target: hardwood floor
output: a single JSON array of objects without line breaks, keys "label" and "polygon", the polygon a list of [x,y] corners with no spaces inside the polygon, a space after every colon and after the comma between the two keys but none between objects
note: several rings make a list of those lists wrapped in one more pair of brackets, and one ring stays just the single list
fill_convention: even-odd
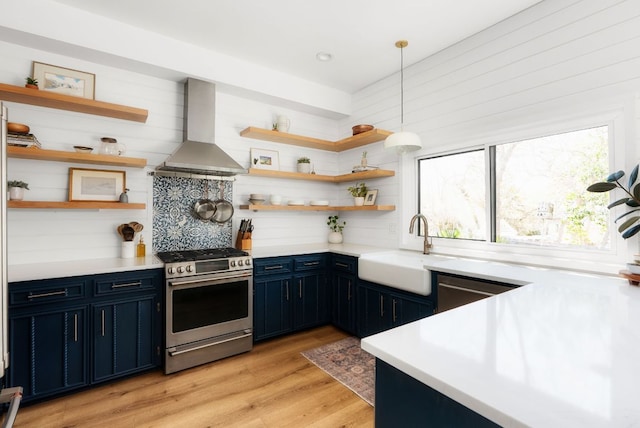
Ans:
[{"label": "hardwood floor", "polygon": [[258,344],[250,352],[166,376],[160,371],[155,371],[50,401],[21,408],[14,427],[24,427],[223,427],[373,427],[373,408],[355,394],[304,358],[299,352],[348,337],[345,333],[331,326],[327,326]]}]

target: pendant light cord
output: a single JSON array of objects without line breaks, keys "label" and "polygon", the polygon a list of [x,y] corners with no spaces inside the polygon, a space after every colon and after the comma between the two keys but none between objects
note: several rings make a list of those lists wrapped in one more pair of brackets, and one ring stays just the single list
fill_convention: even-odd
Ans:
[{"label": "pendant light cord", "polygon": [[401,57],[401,89],[401,131],[403,131],[404,119],[404,77],[403,72],[404,68],[403,63],[403,53],[404,47],[400,47]]}]

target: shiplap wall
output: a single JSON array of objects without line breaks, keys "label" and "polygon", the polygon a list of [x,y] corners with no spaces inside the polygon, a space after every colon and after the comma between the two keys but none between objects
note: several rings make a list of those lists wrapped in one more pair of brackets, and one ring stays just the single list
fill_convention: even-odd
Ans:
[{"label": "shiplap wall", "polygon": [[[369,123],[395,132],[399,127],[399,73],[382,80],[354,94],[354,115],[338,122],[218,92],[216,128],[217,143],[242,164],[248,167],[250,147],[279,151],[281,169],[294,171],[297,156],[310,156],[318,173],[342,175],[358,164],[363,149],[368,151],[369,164],[400,172],[395,178],[367,181],[369,187],[379,189],[378,204],[398,204],[397,212],[340,213],[346,221],[345,242],[419,249],[420,241],[407,239],[408,222],[412,214],[412,189],[401,179],[409,175],[416,155],[450,150],[493,140],[501,141],[519,133],[556,127],[569,119],[598,114],[606,110],[619,109],[625,117],[621,156],[615,163],[627,169],[637,161],[637,97],[640,87],[640,1],[636,0],[548,0],[405,69],[405,128],[420,134],[426,147],[420,153],[401,157],[383,151],[381,143],[337,154],[241,138],[238,133],[248,125],[267,128],[278,113],[291,117],[293,133],[335,140],[349,135],[352,124]],[[146,108],[150,111],[148,123],[140,124],[10,103],[12,121],[28,123],[47,147],[64,149],[76,144],[86,145],[104,135],[114,136],[127,145],[129,155],[148,158],[153,167],[175,148],[181,138],[182,84],[8,44],[1,44],[0,81],[21,85],[34,60],[94,72],[97,76],[96,99]],[[151,226],[151,210],[137,212],[38,210],[9,210],[10,263],[64,260],[117,256],[120,248],[114,227],[121,222],[134,220]],[[250,212],[237,210],[233,220],[251,216],[255,223],[254,246],[326,241],[326,212]],[[348,183],[339,185],[239,176],[234,185],[234,206],[245,203],[249,193],[281,194],[285,199],[329,199],[332,203],[349,204]],[[65,199],[67,165],[11,159],[8,176],[19,179],[13,172],[30,171],[25,177],[34,190],[27,193],[30,199]],[[151,207],[151,182],[145,171],[126,170],[133,201],[145,201]],[[411,40],[404,56],[411,58]]]},{"label": "shiplap wall", "polygon": [[[543,2],[482,32],[405,69],[405,129],[418,133],[422,138],[425,148],[419,153],[405,156],[399,165],[389,160],[390,168],[405,171],[413,168],[415,156],[443,152],[484,143],[506,141],[517,136],[533,136],[537,133],[562,128],[563,124],[581,117],[596,116],[606,111],[617,110],[624,119],[625,132],[616,140],[618,157],[615,162],[618,168],[631,169],[638,161],[638,152],[636,98],[640,88],[640,0],[554,0]],[[399,75],[394,75],[364,89],[354,96],[354,115],[348,122],[374,123],[381,128],[399,130]],[[422,243],[407,237],[408,222],[412,214],[411,189],[397,181],[397,198],[409,195],[396,213],[385,216],[391,224],[394,214],[400,230],[400,245],[418,249]],[[389,234],[388,227],[361,230],[353,238],[355,242],[387,241]],[[635,242],[615,256],[622,260],[628,260],[628,251],[637,251]],[[371,220],[362,214],[357,217],[358,226]],[[411,55],[411,41],[405,52],[405,58]]]}]

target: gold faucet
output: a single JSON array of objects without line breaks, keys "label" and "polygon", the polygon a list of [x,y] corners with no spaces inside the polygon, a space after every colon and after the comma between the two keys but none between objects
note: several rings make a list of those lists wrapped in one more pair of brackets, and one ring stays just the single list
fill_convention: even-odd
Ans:
[{"label": "gold faucet", "polygon": [[410,223],[409,234],[413,233],[415,222],[419,219],[423,220],[425,228],[423,254],[429,254],[432,243],[429,242],[428,237],[428,224],[427,220],[425,216],[421,214],[416,214],[411,219]]}]

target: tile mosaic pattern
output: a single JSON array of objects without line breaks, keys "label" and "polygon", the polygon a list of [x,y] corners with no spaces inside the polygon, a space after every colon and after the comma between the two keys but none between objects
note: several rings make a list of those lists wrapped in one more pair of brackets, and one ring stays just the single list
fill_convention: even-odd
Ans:
[{"label": "tile mosaic pattern", "polygon": [[205,196],[205,183],[208,183],[209,193],[208,197],[214,201],[220,197],[220,188],[224,188],[224,199],[232,202],[233,188],[233,183],[228,181],[207,180],[178,177],[166,177],[154,176],[153,181],[153,252],[226,247],[232,246],[232,228],[231,221],[221,224],[216,222],[202,220],[195,216],[192,209],[195,202]]}]

